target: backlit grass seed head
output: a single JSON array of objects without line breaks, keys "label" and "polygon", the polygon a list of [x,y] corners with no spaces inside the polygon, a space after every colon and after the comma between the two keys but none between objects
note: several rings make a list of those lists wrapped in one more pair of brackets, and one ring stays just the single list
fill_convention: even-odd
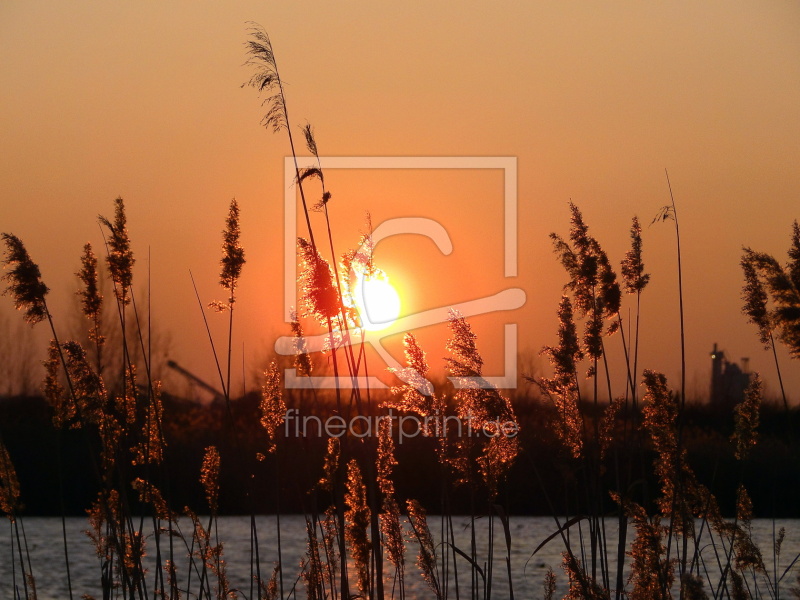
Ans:
[{"label": "backlit grass seed head", "polygon": [[385,498],[394,495],[394,485],[391,478],[393,468],[398,464],[394,454],[395,447],[392,435],[392,421],[386,417],[379,420],[378,443],[376,462],[377,480],[380,489]]},{"label": "backlit grass seed head", "polygon": [[106,416],[108,397],[102,378],[94,372],[89,363],[84,350],[78,342],[68,341],[63,344],[63,348],[66,362],[68,375],[72,382],[81,419],[85,422],[100,425]]},{"label": "backlit grass seed head", "polygon": [[19,501],[20,495],[20,489],[16,471],[6,446],[0,440],[0,508],[8,517],[13,520],[13,516],[20,507]]},{"label": "backlit grass seed head", "polygon": [[220,471],[220,455],[216,446],[210,446],[205,449],[204,457],[201,469],[200,482],[203,487],[208,505],[213,515],[217,513],[218,506],[219,483]]},{"label": "backlit grass seed head", "polygon": [[573,458],[579,458],[582,454],[584,443],[582,432],[583,428],[583,419],[578,404],[578,395],[577,386],[573,384],[566,387],[546,392],[555,407],[556,415],[555,432],[562,445],[569,451]]},{"label": "backlit grass seed head", "polygon": [[297,371],[297,376],[301,376],[311,377],[313,370],[313,366],[308,352],[308,348],[301,324],[298,319],[296,311],[291,311],[291,328],[293,336],[293,348],[295,357],[294,361],[294,365]]},{"label": "backlit grass seed head", "polygon": [[671,461],[677,451],[677,441],[674,430],[678,412],[677,402],[667,385],[666,377],[662,374],[651,370],[645,370],[643,374],[643,381],[647,389],[644,401],[643,413],[645,425],[650,432],[656,454],[660,456],[666,456]]},{"label": "backlit grass seed head", "polygon": [[260,408],[261,416],[260,420],[261,424],[267,432],[269,439],[269,452],[275,452],[276,448],[276,433],[283,422],[286,412],[286,405],[283,399],[279,370],[275,361],[273,361],[265,372],[265,381],[262,387],[262,396],[260,404]]},{"label": "backlit grass seed head", "polygon": [[426,377],[429,368],[424,350],[419,345],[414,335],[407,332],[404,336],[404,354],[408,366],[418,372],[421,376]]},{"label": "backlit grass seed head", "polygon": [[301,562],[301,572],[305,582],[306,592],[308,600],[324,600],[323,585],[323,570],[315,524],[310,519],[306,519],[306,532],[307,542],[306,557]]},{"label": "backlit grass seed head", "polygon": [[743,260],[751,262],[758,274],[774,306],[770,313],[770,322],[778,333],[778,337],[782,343],[786,345],[793,359],[800,358],[800,291],[795,286],[790,275],[790,269],[784,270],[775,258],[767,254],[745,248]]},{"label": "backlit grass seed head", "polygon": [[564,600],[608,600],[609,596],[608,592],[600,587],[596,581],[588,577],[584,568],[580,561],[565,550],[562,554],[562,568],[568,577],[569,585],[567,594],[564,596]]},{"label": "backlit grass seed head", "polygon": [[[678,414],[678,405],[677,400],[668,387],[666,377],[662,374],[646,369],[643,374],[643,380],[646,390],[642,412],[644,419],[644,425],[649,433],[655,456],[654,461],[655,471],[661,484],[662,495],[659,500],[659,506],[664,514],[673,514],[680,525],[683,521],[686,503],[691,496],[688,482],[684,481],[684,492],[677,503],[673,502],[674,491],[678,483],[678,477],[683,476],[685,468],[685,451],[678,448],[676,421]],[[677,513],[674,509],[674,504],[678,504]]]},{"label": "backlit grass seed head", "polygon": [[[448,372],[454,377],[461,378],[466,385],[456,391],[457,414],[463,422],[469,422],[474,431],[484,431],[489,435],[488,440],[484,437],[479,443],[481,455],[477,460],[478,470],[489,490],[490,498],[496,494],[498,481],[510,467],[515,459],[519,450],[516,438],[495,430],[499,424],[517,423],[513,408],[508,399],[503,396],[485,380],[477,381],[469,378],[480,378],[483,362],[476,345],[476,337],[465,318],[456,311],[451,311],[449,321],[452,336],[447,343],[447,348],[454,356],[445,359]],[[469,472],[463,472],[464,460],[464,455],[451,464],[462,471],[462,478],[469,479]],[[469,453],[471,444],[455,444],[453,448]]]},{"label": "backlit grass seed head", "polygon": [[322,325],[327,325],[329,320],[335,319],[339,312],[339,299],[337,290],[334,282],[333,273],[327,261],[320,256],[316,249],[305,238],[298,238],[298,246],[302,263],[299,282],[302,295],[302,299],[306,309],[306,315],[315,317]]},{"label": "backlit grass seed head", "polygon": [[160,464],[163,460],[164,449],[166,445],[162,429],[163,406],[161,396],[161,381],[153,381],[152,392],[147,399],[148,405],[144,410],[145,414],[142,420],[140,440],[131,450],[133,454],[133,465]]},{"label": "backlit grass seed head", "polygon": [[119,522],[119,494],[116,489],[112,489],[107,492],[100,492],[90,508],[86,510],[90,529],[85,532],[94,544],[96,556],[104,560],[111,560],[112,545],[115,541],[114,524]]},{"label": "backlit grass seed head", "polygon": [[476,347],[476,336],[467,321],[458,311],[450,309],[448,319],[448,324],[451,332],[451,336],[446,343],[446,349],[454,356],[445,358],[447,369],[453,377],[477,377],[481,376],[483,361]]},{"label": "backlit grass seed head", "polygon": [[729,574],[732,584],[732,592],[729,597],[733,600],[751,600],[751,596],[745,585],[744,579],[741,574],[740,574],[734,570],[730,570]]},{"label": "backlit grass seed head", "polygon": [[553,367],[553,376],[549,378],[537,378],[527,377],[528,381],[537,385],[553,403],[556,410],[556,433],[563,446],[576,458],[580,456],[583,448],[582,428],[583,423],[578,404],[578,392],[576,374],[579,362],[584,356],[579,342],[573,316],[572,303],[566,294],[561,300],[558,310],[559,325],[557,346],[545,346],[541,352],[547,354]]},{"label": "backlit grass seed head", "polygon": [[[326,557],[329,565],[337,564],[338,556],[338,518],[335,506],[329,506],[326,510],[321,523],[322,527],[322,539]],[[334,577],[332,570],[328,569],[327,574],[331,576],[327,579],[331,584]]]},{"label": "backlit grass seed head", "polygon": [[644,265],[642,255],[642,250],[641,227],[638,218],[634,216],[632,222],[631,230],[630,234],[631,238],[631,248],[627,253],[621,265],[621,273],[626,291],[631,294],[639,293],[645,288],[649,281],[650,275],[644,273]]},{"label": "backlit grass seed head", "polygon": [[625,398],[616,398],[604,409],[600,429],[600,449],[601,459],[605,456],[613,441],[617,419],[618,416],[625,404]]},{"label": "backlit grass seed head", "polygon": [[237,201],[234,197],[231,201],[223,235],[222,253],[220,277],[220,285],[229,292],[228,304],[232,305],[235,301],[235,289],[241,274],[242,268],[246,261],[244,251],[239,240],[241,232],[240,227],[240,213]]},{"label": "backlit grass seed head", "polygon": [[266,583],[263,579],[259,581],[261,589],[259,600],[277,600],[278,594],[279,592],[278,579],[280,572],[280,566],[277,562],[273,568],[272,574]]},{"label": "backlit grass seed head", "polygon": [[414,540],[418,543],[420,549],[417,559],[417,564],[425,581],[438,598],[442,598],[438,578],[438,569],[435,548],[426,517],[426,511],[417,500],[409,499],[407,503],[407,510]]},{"label": "backlit grass seed head", "polygon": [[765,567],[760,549],[752,540],[751,524],[753,513],[753,504],[744,486],[740,485],[737,490],[737,502],[736,506],[737,524],[734,541],[735,555],[734,563],[737,570],[742,571],[749,569],[761,572],[765,572]]},{"label": "backlit grass seed head", "polygon": [[119,197],[115,201],[115,215],[113,223],[104,216],[99,216],[100,223],[106,227],[109,235],[107,239],[108,251],[107,262],[111,277],[115,284],[115,293],[119,301],[126,305],[131,301],[128,292],[132,284],[134,259],[126,226],[126,218],[123,198]]},{"label": "backlit grass seed head", "polygon": [[261,106],[267,106],[267,111],[262,120],[262,124],[277,133],[282,129],[288,128],[285,105],[275,58],[269,37],[266,31],[255,23],[250,23],[249,32],[252,38],[246,42],[248,58],[244,65],[254,67],[255,71],[249,80],[241,85],[254,88],[261,94],[268,94]]},{"label": "backlit grass seed head", "polygon": [[788,252],[789,258],[788,270],[790,278],[794,286],[798,290],[800,290],[800,226],[797,220],[794,220],[792,228],[792,236],[790,248]]},{"label": "backlit grass seed head", "polygon": [[2,233],[2,238],[6,246],[3,260],[5,272],[1,278],[8,283],[2,295],[11,295],[16,309],[24,311],[24,320],[28,323],[33,325],[43,320],[47,315],[45,297],[49,290],[46,285],[42,282],[39,267],[31,259],[22,241],[13,234]]},{"label": "backlit grass seed head", "polygon": [[76,414],[76,408],[71,396],[66,394],[59,377],[61,366],[59,349],[54,339],[50,341],[48,348],[48,355],[47,360],[43,362],[46,373],[43,385],[44,397],[53,410],[53,423],[56,428],[60,428],[72,422]]},{"label": "backlit grass seed head", "polygon": [[519,454],[520,449],[518,439],[502,433],[495,433],[484,446],[481,455],[478,459],[479,472],[488,490],[489,498],[493,500],[497,497],[499,483],[511,467]]},{"label": "backlit grass seed head", "polygon": [[90,243],[86,243],[84,247],[84,252],[81,258],[81,268],[76,275],[83,284],[83,288],[77,292],[81,299],[81,303],[83,312],[86,317],[92,320],[98,319],[101,311],[103,298],[99,291],[98,280],[98,262]]},{"label": "backlit grass seed head", "polygon": [[348,508],[345,514],[345,533],[347,542],[356,567],[358,578],[358,587],[362,594],[367,594],[369,587],[369,573],[370,541],[367,533],[370,522],[371,512],[368,506],[366,488],[363,482],[361,471],[356,461],[352,459],[348,464],[345,500]]},{"label": "backlit grass seed head", "polygon": [[319,480],[318,485],[323,489],[330,491],[334,489],[335,478],[339,467],[340,451],[340,443],[338,437],[328,438],[327,449],[323,464],[323,477]]},{"label": "backlit grass seed head", "polygon": [[571,301],[568,296],[562,296],[558,311],[559,326],[558,335],[559,344],[555,346],[546,346],[542,351],[549,356],[554,372],[553,378],[545,381],[549,387],[555,386],[560,387],[568,386],[574,383],[577,370],[577,366],[583,355],[578,339],[576,327],[574,321]]},{"label": "backlit grass seed head", "polygon": [[405,546],[399,509],[396,500],[393,496],[384,498],[382,507],[383,511],[380,517],[380,521],[381,531],[384,539],[383,544],[390,561],[398,572],[402,574],[405,562]]},{"label": "backlit grass seed head", "polygon": [[152,505],[157,518],[168,521],[176,517],[169,508],[166,501],[158,488],[151,483],[141,478],[137,478],[131,483],[131,487],[139,493],[139,502]]},{"label": "backlit grass seed head", "polygon": [[741,261],[745,282],[742,292],[742,298],[744,302],[742,310],[750,322],[757,326],[759,338],[765,349],[770,349],[772,345],[772,325],[770,316],[767,306],[768,296],[759,277],[751,257],[746,254]]},{"label": "backlit grass seed head", "polygon": [[763,383],[759,373],[754,373],[745,394],[744,400],[734,408],[735,429],[731,439],[736,445],[735,455],[737,459],[742,460],[748,456],[750,451],[755,445],[758,439],[759,412],[761,404]]},{"label": "backlit grass seed head", "polygon": [[649,600],[660,596],[662,579],[670,586],[674,576],[672,565],[666,558],[666,547],[664,543],[664,529],[660,524],[660,517],[656,516],[650,517],[642,506],[634,502],[622,500],[619,494],[612,492],[612,498],[619,504],[626,515],[632,522],[635,529],[636,535],[627,553],[632,559],[628,582],[633,584],[630,597],[639,600]]},{"label": "backlit grass seed head", "polygon": [[687,573],[684,573],[681,577],[681,586],[683,597],[687,600],[708,600],[708,595],[705,589],[703,580],[700,576]]},{"label": "backlit grass seed head", "polygon": [[571,222],[569,237],[570,242],[565,241],[562,237],[554,233],[550,235],[554,245],[554,250],[570,278],[565,287],[574,293],[576,307],[581,315],[586,314],[594,308],[594,289],[597,285],[598,267],[597,257],[594,251],[593,239],[588,233],[588,228],[584,222],[581,212],[576,205],[570,202]]},{"label": "backlit grass seed head", "polygon": [[130,426],[136,423],[138,407],[137,397],[136,368],[135,364],[131,364],[125,368],[125,374],[126,382],[124,395],[119,395],[115,398],[118,411],[122,416],[126,425]]},{"label": "backlit grass seed head", "polygon": [[[605,317],[613,317],[620,311],[622,295],[616,275],[606,254],[595,240],[593,240],[593,250],[597,256],[598,266],[598,285],[597,296],[595,300],[595,309]],[[613,322],[606,333],[610,335],[616,331],[617,323]]]},{"label": "backlit grass seed head", "polygon": [[423,417],[433,415],[435,402],[433,385],[426,378],[428,368],[425,353],[419,345],[414,335],[407,332],[404,336],[404,347],[407,367],[399,369],[390,368],[389,371],[395,374],[404,384],[397,386],[392,386],[391,391],[393,396],[400,399],[389,398],[384,403],[385,407],[392,408],[403,411],[414,412]]},{"label": "backlit grass seed head", "polygon": [[[584,343],[588,354],[595,360],[602,355],[603,319],[614,316],[619,312],[621,301],[621,292],[614,273],[607,256],[595,238],[589,235],[588,230],[579,209],[570,202],[571,218],[569,242],[553,232],[550,236],[554,244],[554,249],[571,280],[564,287],[573,294],[575,307],[580,317],[589,316],[584,334]],[[618,324],[613,323],[608,327],[607,336],[616,331]]]}]

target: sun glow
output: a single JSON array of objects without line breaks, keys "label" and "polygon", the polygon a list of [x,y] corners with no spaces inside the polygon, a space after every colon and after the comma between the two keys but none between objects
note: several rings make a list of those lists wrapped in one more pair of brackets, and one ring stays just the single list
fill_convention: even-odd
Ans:
[{"label": "sun glow", "polygon": [[384,275],[366,279],[359,275],[354,291],[355,301],[364,329],[371,331],[383,330],[393,324],[400,314],[400,299],[396,290]]}]

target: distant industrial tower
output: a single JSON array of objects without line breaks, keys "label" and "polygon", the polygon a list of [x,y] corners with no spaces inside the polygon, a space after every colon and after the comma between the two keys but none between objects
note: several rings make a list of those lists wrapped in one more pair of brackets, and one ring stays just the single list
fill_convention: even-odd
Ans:
[{"label": "distant industrial tower", "polygon": [[712,406],[728,407],[741,402],[744,398],[744,393],[750,383],[751,375],[748,368],[749,358],[741,358],[742,367],[733,362],[729,362],[725,357],[724,351],[718,350],[716,342],[711,353],[712,365],[711,379],[710,402]]}]

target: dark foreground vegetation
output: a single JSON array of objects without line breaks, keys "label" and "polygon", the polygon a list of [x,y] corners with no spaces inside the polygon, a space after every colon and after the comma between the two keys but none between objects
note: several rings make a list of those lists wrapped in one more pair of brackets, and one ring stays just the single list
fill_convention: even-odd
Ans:
[{"label": "dark foreground vegetation", "polygon": [[[326,436],[280,437],[284,475],[278,478],[274,461],[258,461],[256,456],[264,450],[264,431],[259,423],[258,394],[231,401],[236,431],[245,461],[241,461],[228,433],[224,403],[202,405],[164,394],[165,463],[170,472],[171,506],[187,506],[199,514],[207,509],[198,476],[207,446],[217,445],[222,462],[219,504],[220,514],[248,514],[251,509],[242,490],[246,489],[252,472],[257,474],[254,492],[256,513],[273,514],[280,506],[285,513],[309,511],[314,501],[308,493],[320,478],[327,444]],[[760,410],[759,441],[744,467],[735,457],[735,448],[730,439],[734,429],[733,410],[688,404],[685,415],[684,441],[689,461],[699,478],[715,490],[724,514],[734,516],[736,491],[741,482],[750,492],[755,517],[800,518],[800,439],[794,432],[800,431],[800,410],[765,403]],[[547,516],[552,513],[548,497],[563,514],[580,514],[588,510],[578,493],[572,459],[564,452],[550,425],[553,409],[541,400],[519,395],[513,399],[521,429],[519,437],[523,451],[511,470],[499,500],[511,514]],[[0,433],[17,467],[25,516],[62,514],[58,494],[57,430],[52,426],[52,410],[42,397],[0,398]],[[418,437],[396,446],[396,459],[404,466],[393,475],[398,497],[403,503],[410,498],[417,498],[430,512],[438,513],[441,501],[441,470],[431,458],[435,453],[435,440]],[[83,515],[101,490],[91,467],[91,449],[99,443],[87,430],[61,431],[61,465],[64,471],[64,507],[68,515]],[[649,448],[618,448],[620,462],[632,465],[644,498],[657,496],[659,482],[652,472],[653,455]],[[451,495],[449,505],[454,514],[471,514],[469,493]],[[608,513],[616,509],[608,493],[616,487],[614,473],[607,470],[603,479]],[[288,400],[287,408],[303,406]]]}]

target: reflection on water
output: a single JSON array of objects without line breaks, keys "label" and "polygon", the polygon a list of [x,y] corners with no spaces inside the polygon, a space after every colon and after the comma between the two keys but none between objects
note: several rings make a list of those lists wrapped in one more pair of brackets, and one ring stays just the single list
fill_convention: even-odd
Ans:
[{"label": "reflection on water", "polygon": [[[563,545],[560,536],[545,545],[534,557],[530,553],[557,528],[552,518],[532,517],[512,517],[510,521],[512,578],[515,596],[527,598],[542,598],[542,582],[548,565],[556,572],[558,584],[556,596],[561,597],[565,591],[566,578],[560,568]],[[26,518],[23,523],[39,598],[44,600],[68,598],[61,520],[57,518]],[[83,532],[88,527],[85,518],[67,518],[67,534],[74,598],[86,593],[100,599],[100,562],[88,537]],[[250,594],[250,526],[248,517],[221,517],[218,529],[222,540],[231,586]],[[787,528],[778,573],[782,573],[800,550],[800,520],[754,520],[753,537],[762,550],[765,562],[771,572],[773,529]],[[302,516],[281,516],[282,558],[286,591],[295,583],[306,545],[304,520]],[[509,598],[505,537],[502,526],[494,520],[494,561],[492,567],[492,595],[496,598]],[[268,578],[278,557],[275,517],[261,516],[257,518],[262,577]],[[10,526],[0,530],[0,598],[13,598],[12,547]],[[410,543],[406,556],[406,594],[408,598],[425,598],[431,595],[416,569],[416,546]],[[488,518],[476,521],[477,549],[481,568],[488,574],[486,562],[489,526]],[[469,554],[470,545],[470,519],[465,517],[454,517],[455,545]],[[181,578],[185,578],[188,563],[186,547],[180,537],[174,540],[174,553]],[[460,597],[469,597],[470,576],[467,561],[458,560]],[[616,523],[609,520],[606,526],[609,561],[613,572],[615,563]],[[152,528],[147,540],[150,550],[147,561],[152,587],[154,560]],[[708,565],[714,564],[714,548],[706,542],[702,547],[702,555]],[[784,578],[782,585],[786,589],[794,583],[800,564],[795,564],[793,571]],[[386,598],[391,597],[393,573],[386,567]],[[440,529],[440,518],[429,515],[429,524],[435,536]],[[573,545],[577,543],[579,530],[575,526],[571,532]],[[180,523],[190,535],[191,524],[185,519]],[[162,554],[168,553],[168,541],[162,538]],[[455,586],[451,583],[448,597],[455,598]],[[298,597],[305,597],[304,590],[298,589]]]}]

